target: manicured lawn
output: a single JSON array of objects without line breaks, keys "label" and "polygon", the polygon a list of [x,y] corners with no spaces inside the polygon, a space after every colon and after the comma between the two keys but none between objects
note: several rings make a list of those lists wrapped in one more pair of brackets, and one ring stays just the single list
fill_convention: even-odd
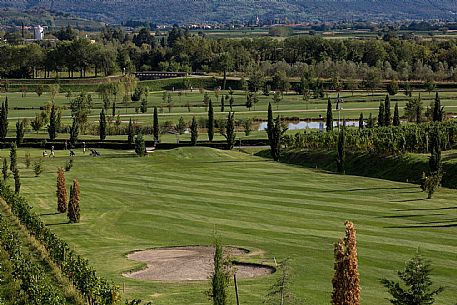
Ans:
[{"label": "manicured lawn", "polygon": [[[82,223],[67,225],[65,215],[56,215],[55,181],[57,167],[64,165],[68,153],[59,150],[55,159],[45,159],[45,172],[37,178],[23,165],[24,148],[18,151],[23,193],[48,225],[94,265],[99,274],[125,286],[125,297],[151,300],[156,304],[211,304],[204,292],[209,288],[208,282],[176,283],[150,282],[128,279],[120,275],[125,271],[140,268],[138,263],[127,260],[126,255],[129,251],[165,246],[210,244],[215,229],[224,243],[263,251],[254,261],[274,264],[274,260],[289,259],[293,291],[308,304],[329,304],[333,271],[333,244],[344,232],[344,221],[348,219],[356,223],[363,304],[388,304],[388,295],[379,282],[380,277],[396,278],[396,270],[402,269],[406,260],[413,256],[418,248],[425,257],[432,260],[434,283],[446,286],[445,292],[438,297],[437,304],[455,305],[457,286],[457,190],[442,189],[432,200],[423,200],[426,196],[416,185],[352,176],[343,176],[279,163],[235,151],[230,152],[198,147],[155,152],[147,157],[139,158],[128,152],[101,150],[102,158],[92,158],[77,151],[74,168],[67,174],[67,186],[74,177],[78,177],[81,185],[81,203]],[[241,304],[261,304],[267,289],[274,281],[274,275],[256,279],[239,281]],[[41,150],[29,150],[34,158],[40,156]],[[0,156],[5,157],[9,152],[3,149]],[[235,302],[232,294],[230,304]]]}]

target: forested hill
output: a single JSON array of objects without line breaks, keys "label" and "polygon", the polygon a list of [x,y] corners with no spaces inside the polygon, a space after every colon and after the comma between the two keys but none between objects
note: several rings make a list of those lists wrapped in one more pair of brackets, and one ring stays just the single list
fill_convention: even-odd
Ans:
[{"label": "forested hill", "polygon": [[70,13],[84,17],[94,18],[110,22],[122,22],[128,20],[145,20],[155,23],[223,22],[252,20],[257,16],[262,20],[287,17],[291,21],[322,21],[370,19],[396,20],[413,19],[432,19],[441,18],[453,20],[457,19],[457,0],[451,0],[311,0],[155,0],[0,0],[0,8],[33,9],[41,8]]}]

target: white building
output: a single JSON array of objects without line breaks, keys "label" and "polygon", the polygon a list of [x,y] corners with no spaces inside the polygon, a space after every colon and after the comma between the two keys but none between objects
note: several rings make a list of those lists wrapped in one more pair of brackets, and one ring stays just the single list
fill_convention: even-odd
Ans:
[{"label": "white building", "polygon": [[44,36],[44,28],[41,26],[39,25],[34,27],[34,40],[43,40]]}]

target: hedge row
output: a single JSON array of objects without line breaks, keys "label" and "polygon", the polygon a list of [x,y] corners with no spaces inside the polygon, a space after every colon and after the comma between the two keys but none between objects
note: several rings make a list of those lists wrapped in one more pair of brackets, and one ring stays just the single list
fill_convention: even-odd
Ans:
[{"label": "hedge row", "polygon": [[104,279],[97,276],[95,270],[89,264],[88,260],[83,258],[70,249],[69,245],[52,232],[42,221],[38,215],[34,212],[24,197],[16,194],[6,185],[0,183],[0,195],[10,206],[13,212],[23,225],[25,225],[32,235],[44,245],[53,261],[59,266],[61,270],[81,293],[88,303],[92,305],[108,305],[115,304],[120,298],[119,288],[113,284],[108,282]]},{"label": "hedge row", "polygon": [[19,238],[14,230],[8,222],[7,222],[0,213],[0,242],[2,247],[7,253],[12,269],[11,275],[13,279],[20,283],[18,290],[14,291],[15,296],[11,296],[17,304],[53,305],[60,305],[65,303],[65,299],[56,292],[48,277],[45,276],[46,273],[41,266],[30,257],[30,255],[23,252],[21,247]]}]

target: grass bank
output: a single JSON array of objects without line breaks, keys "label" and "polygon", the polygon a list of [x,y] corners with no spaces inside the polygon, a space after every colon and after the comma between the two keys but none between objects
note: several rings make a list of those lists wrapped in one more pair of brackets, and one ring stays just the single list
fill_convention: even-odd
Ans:
[{"label": "grass bank", "polygon": [[[409,153],[403,155],[393,156],[380,156],[368,153],[352,152],[346,152],[345,173],[348,175],[353,175],[384,179],[394,181],[414,183],[419,183],[423,172],[427,173],[428,169],[428,155]],[[289,150],[282,154],[280,161],[286,163],[321,169],[328,171],[336,172],[336,151],[320,150],[316,151],[302,150]],[[457,188],[457,160],[455,159],[457,155],[457,150],[442,152],[444,174],[443,179],[443,186],[450,188]],[[269,150],[263,150],[256,153],[256,155],[269,158],[270,154]]]}]

